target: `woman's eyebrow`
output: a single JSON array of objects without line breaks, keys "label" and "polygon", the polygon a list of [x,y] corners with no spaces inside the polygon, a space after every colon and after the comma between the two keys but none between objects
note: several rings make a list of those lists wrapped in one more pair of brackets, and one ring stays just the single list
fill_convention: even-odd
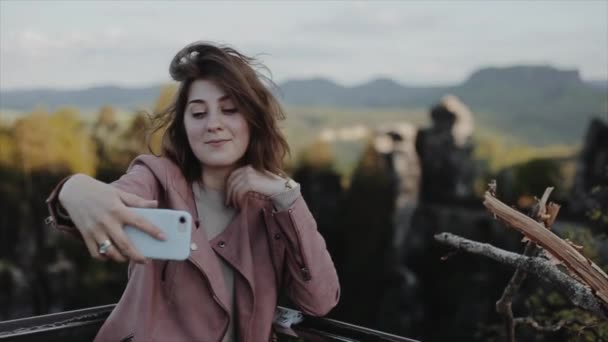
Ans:
[{"label": "woman's eyebrow", "polygon": [[207,103],[203,100],[201,99],[192,99],[194,100],[190,100],[188,103],[188,105],[194,103],[198,103],[203,104]]},{"label": "woman's eyebrow", "polygon": [[[192,100],[191,100],[187,103],[188,105],[194,103],[205,104],[206,102],[205,100],[201,99],[194,99]],[[231,99],[230,95],[223,95],[218,99],[218,103],[219,102],[226,100]]]}]

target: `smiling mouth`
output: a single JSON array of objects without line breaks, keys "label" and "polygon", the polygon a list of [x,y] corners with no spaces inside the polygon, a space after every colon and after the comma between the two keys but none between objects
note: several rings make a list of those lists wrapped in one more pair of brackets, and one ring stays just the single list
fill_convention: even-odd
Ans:
[{"label": "smiling mouth", "polygon": [[213,146],[220,146],[224,144],[226,142],[230,141],[230,139],[220,139],[216,140],[212,140],[205,142],[205,144]]}]

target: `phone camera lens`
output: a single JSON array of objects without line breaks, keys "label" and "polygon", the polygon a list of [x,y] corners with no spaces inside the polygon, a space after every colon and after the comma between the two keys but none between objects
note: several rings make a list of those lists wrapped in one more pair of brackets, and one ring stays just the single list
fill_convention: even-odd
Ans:
[{"label": "phone camera lens", "polygon": [[180,216],[179,222],[183,224],[184,223],[186,222],[186,218],[182,216],[181,218]]}]

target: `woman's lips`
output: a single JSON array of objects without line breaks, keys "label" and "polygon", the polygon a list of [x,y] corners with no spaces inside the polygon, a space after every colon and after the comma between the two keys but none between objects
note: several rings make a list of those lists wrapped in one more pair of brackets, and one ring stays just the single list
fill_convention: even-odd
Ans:
[{"label": "woman's lips", "polygon": [[223,145],[224,144],[230,140],[212,140],[205,143],[205,144],[209,145],[213,147],[219,147]]}]

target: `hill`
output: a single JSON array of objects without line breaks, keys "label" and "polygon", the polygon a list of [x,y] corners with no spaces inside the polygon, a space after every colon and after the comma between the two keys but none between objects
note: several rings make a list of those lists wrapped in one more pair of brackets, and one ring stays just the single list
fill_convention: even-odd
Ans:
[{"label": "hill", "polygon": [[[400,84],[388,78],[379,78],[356,86],[346,87],[327,79],[319,78],[300,80],[290,80],[280,84],[277,94],[286,106],[337,108],[394,108],[413,109],[428,108],[448,92],[458,96],[473,109],[480,123],[497,131],[509,131],[511,135],[533,144],[564,143],[579,143],[589,118],[608,114],[608,82],[595,80],[590,82],[582,81],[577,70],[562,70],[547,66],[514,66],[501,68],[484,68],[475,72],[461,84],[437,87],[420,87]],[[94,110],[106,104],[121,108],[132,109],[149,106],[154,102],[160,93],[161,85],[142,88],[125,88],[109,86],[67,91],[53,90],[25,90],[0,92],[0,110],[28,111],[37,105],[44,105],[52,109],[64,105],[76,106],[86,111]]]}]

